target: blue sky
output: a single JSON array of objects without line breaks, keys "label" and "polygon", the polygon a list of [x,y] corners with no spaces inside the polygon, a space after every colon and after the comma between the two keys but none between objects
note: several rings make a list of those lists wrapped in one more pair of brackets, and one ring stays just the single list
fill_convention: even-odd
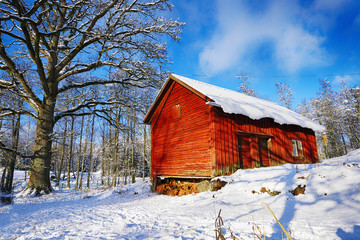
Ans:
[{"label": "blue sky", "polygon": [[240,85],[239,75],[243,72],[249,74],[251,87],[262,97],[277,103],[277,97],[275,83],[279,81],[287,83],[294,91],[294,107],[305,98],[315,97],[319,89],[319,79],[327,77],[333,84],[334,88],[339,87],[342,79],[351,85],[360,84],[360,0],[309,0],[305,1],[279,0],[175,0],[172,16],[187,24],[182,34],[180,43],[168,42],[169,54],[172,63],[169,67],[174,73],[234,90],[238,89]]}]

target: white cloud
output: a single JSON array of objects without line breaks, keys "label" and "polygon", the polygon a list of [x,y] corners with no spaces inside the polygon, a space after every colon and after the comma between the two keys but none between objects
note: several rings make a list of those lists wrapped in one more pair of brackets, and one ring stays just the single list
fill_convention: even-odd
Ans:
[{"label": "white cloud", "polygon": [[336,84],[340,84],[344,82],[345,83],[350,83],[356,79],[353,76],[349,75],[342,75],[344,76],[337,75],[336,77],[335,75],[334,82]]},{"label": "white cloud", "polygon": [[350,0],[315,0],[313,4],[313,8],[315,9],[324,10],[337,10],[348,3]]},{"label": "white cloud", "polygon": [[271,51],[273,58],[268,61],[275,61],[278,67],[286,70],[290,72],[294,72],[308,66],[320,66],[327,65],[327,52],[321,46],[325,38],[304,28],[303,23],[306,19],[303,13],[303,9],[293,1],[287,1],[277,0],[273,1],[263,9],[256,11],[242,1],[224,1],[218,0],[218,13],[217,17],[218,23],[214,32],[209,41],[205,45],[200,53],[199,60],[204,71],[215,73],[227,70],[252,57],[252,54],[265,44],[271,47]]},{"label": "white cloud", "polygon": [[284,67],[290,72],[294,72],[302,68],[309,66],[317,66],[326,65],[326,61],[327,59],[325,51],[320,47],[323,40],[323,38],[309,33],[300,28],[292,27],[288,27],[279,38],[275,40],[276,44],[275,49],[275,55],[279,65]]}]

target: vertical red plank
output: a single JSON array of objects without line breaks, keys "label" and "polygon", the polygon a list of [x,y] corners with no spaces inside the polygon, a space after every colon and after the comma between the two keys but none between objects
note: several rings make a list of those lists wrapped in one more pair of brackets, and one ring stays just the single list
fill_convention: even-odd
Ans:
[{"label": "vertical red plank", "polygon": [[230,114],[227,114],[226,121],[226,138],[225,143],[226,141],[226,145],[227,151],[226,149],[227,154],[226,155],[227,161],[227,165],[226,169],[227,173],[231,171],[231,124],[231,119],[229,115]]},{"label": "vertical red plank", "polygon": [[235,128],[234,124],[235,124],[234,120],[234,116],[232,113],[231,118],[231,150],[231,171],[234,172],[235,172],[236,157],[235,150],[236,144],[237,146],[235,139]]},{"label": "vertical red plank", "polygon": [[223,112],[221,112],[221,135],[222,155],[222,172],[223,176],[225,174],[226,164],[226,150],[225,143],[226,145],[225,138],[225,123],[224,125],[225,120],[223,114]]},{"label": "vertical red plank", "polygon": [[239,115],[234,115],[234,132],[235,144],[235,158],[236,164],[239,168],[240,166],[239,145],[239,141],[238,136],[236,132],[236,131],[241,129],[240,126],[240,120]]},{"label": "vertical red plank", "polygon": [[222,150],[221,142],[221,138],[220,131],[221,133],[220,115],[219,111],[217,109],[216,113],[215,122],[215,131],[216,135],[215,137],[216,155],[217,167],[216,171],[217,171],[216,175],[218,175],[221,173],[222,169],[222,163],[221,148]]},{"label": "vertical red plank", "polygon": [[209,145],[210,150],[211,168],[211,177],[215,177],[216,175],[217,164],[216,161],[216,144],[215,137],[216,139],[215,126],[215,114],[214,107],[210,105],[209,104],[210,113],[210,117],[209,115],[210,121],[209,119],[210,127],[210,147]]},{"label": "vertical red plank", "polygon": [[226,145],[226,119],[223,112],[222,113],[221,121],[222,127],[221,135],[222,147],[222,164],[223,162],[222,173],[223,175],[226,174],[226,166],[227,168],[226,159],[227,152]]}]

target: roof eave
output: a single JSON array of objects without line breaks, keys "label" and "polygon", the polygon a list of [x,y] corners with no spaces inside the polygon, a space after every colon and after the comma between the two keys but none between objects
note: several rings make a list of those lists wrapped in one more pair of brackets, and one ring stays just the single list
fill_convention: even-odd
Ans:
[{"label": "roof eave", "polygon": [[155,100],[151,106],[143,120],[143,123],[148,124],[152,123],[151,122],[151,118],[153,113],[156,109],[157,105],[158,105],[162,95],[163,95],[165,90],[171,79],[170,78],[171,74],[167,79],[165,83],[164,83]]}]

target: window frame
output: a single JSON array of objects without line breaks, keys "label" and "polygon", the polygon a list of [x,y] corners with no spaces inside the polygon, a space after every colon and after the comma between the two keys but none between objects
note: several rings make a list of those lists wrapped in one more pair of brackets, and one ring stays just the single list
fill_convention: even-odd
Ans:
[{"label": "window frame", "polygon": [[302,158],[303,156],[303,145],[301,140],[293,139],[291,139],[292,152],[292,156],[296,158]]}]

